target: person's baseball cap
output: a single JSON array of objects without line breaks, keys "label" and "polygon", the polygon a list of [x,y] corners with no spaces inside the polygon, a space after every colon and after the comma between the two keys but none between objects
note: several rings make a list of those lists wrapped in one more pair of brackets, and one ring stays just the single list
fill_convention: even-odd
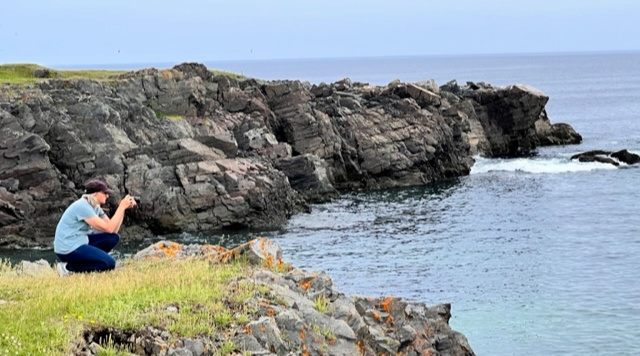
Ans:
[{"label": "person's baseball cap", "polygon": [[89,180],[85,185],[85,194],[91,194],[97,192],[112,193],[114,192],[110,189],[108,187],[103,181],[97,180]]}]

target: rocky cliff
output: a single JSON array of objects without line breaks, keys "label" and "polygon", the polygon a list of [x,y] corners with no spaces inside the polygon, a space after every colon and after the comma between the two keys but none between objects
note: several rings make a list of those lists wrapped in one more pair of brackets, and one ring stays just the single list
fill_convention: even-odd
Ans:
[{"label": "rocky cliff", "polygon": [[46,80],[30,86],[0,86],[0,246],[51,246],[56,223],[66,206],[78,197],[85,180],[99,177],[121,192],[110,197],[109,210],[125,192],[142,196],[142,204],[125,220],[125,239],[182,231],[212,230],[227,227],[267,228],[281,225],[294,213],[307,210],[309,202],[324,202],[337,196],[339,191],[418,185],[468,174],[475,155],[507,157],[531,154],[539,145],[580,143],[581,137],[567,124],[551,125],[544,109],[549,97],[526,84],[495,88],[485,83],[461,85],[451,82],[439,87],[432,81],[417,83],[393,82],[386,86],[371,86],[346,79],[332,84],[311,85],[297,81],[267,82],[214,75],[200,64],[185,63],[168,70],[149,69],[128,73],[106,83],[90,80]]}]

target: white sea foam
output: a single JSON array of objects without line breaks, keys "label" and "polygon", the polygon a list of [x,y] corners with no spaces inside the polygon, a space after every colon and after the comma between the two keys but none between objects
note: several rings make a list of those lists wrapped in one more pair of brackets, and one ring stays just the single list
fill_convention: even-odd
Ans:
[{"label": "white sea foam", "polygon": [[576,160],[572,160],[568,157],[540,158],[491,159],[480,157],[475,157],[476,162],[471,170],[471,174],[479,174],[498,171],[511,172],[522,172],[536,174],[549,174],[573,172],[580,172],[607,169],[616,169],[617,167],[610,164],[594,162],[580,162]]}]

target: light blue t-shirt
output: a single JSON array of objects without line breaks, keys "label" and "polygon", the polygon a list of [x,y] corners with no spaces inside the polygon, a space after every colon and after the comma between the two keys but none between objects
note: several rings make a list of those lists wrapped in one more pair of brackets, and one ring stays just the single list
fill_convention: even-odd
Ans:
[{"label": "light blue t-shirt", "polygon": [[100,207],[93,208],[86,199],[81,198],[73,203],[66,209],[57,225],[54,242],[54,252],[58,254],[67,254],[73,251],[79,247],[88,244],[88,234],[93,233],[93,229],[84,220],[91,217],[98,216],[102,218],[106,215]]}]

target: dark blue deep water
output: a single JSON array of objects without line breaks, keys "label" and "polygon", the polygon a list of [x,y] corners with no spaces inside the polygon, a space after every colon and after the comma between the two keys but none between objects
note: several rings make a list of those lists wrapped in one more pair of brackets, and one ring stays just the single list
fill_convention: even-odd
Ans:
[{"label": "dark blue deep water", "polygon": [[[575,153],[592,149],[618,150],[625,148],[640,155],[640,53],[582,54],[461,57],[424,57],[205,63],[210,67],[264,79],[302,79],[314,83],[335,81],[345,77],[382,86],[395,79],[409,82],[433,79],[441,85],[455,78],[461,85],[467,81],[483,81],[498,86],[519,83],[529,84],[551,96],[547,110],[552,123],[569,122],[585,139],[581,145],[540,149],[536,158],[503,160],[478,158],[471,175],[435,185],[399,190],[351,194],[329,204],[314,206],[311,214],[296,215],[283,230],[223,237],[231,245],[261,234],[274,239],[283,249],[286,260],[301,268],[328,271],[340,291],[350,295],[376,296],[393,295],[430,304],[452,302],[451,327],[465,334],[477,355],[638,355],[640,348],[640,168],[628,167],[616,168],[602,164],[570,162],[568,158]],[[220,242],[220,236],[181,236],[187,240]]]}]

